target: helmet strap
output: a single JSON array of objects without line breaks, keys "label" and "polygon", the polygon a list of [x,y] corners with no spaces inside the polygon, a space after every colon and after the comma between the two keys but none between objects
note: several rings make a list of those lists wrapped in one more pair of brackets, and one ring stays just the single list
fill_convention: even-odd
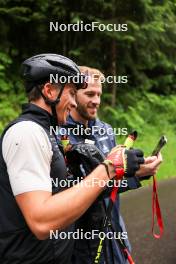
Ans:
[{"label": "helmet strap", "polygon": [[53,125],[55,128],[58,124],[58,121],[56,109],[56,105],[58,105],[60,101],[61,96],[63,92],[65,85],[62,85],[62,86],[56,99],[55,100],[51,100],[46,97],[45,96],[39,88],[38,89],[38,90],[40,93],[46,104],[50,106],[51,108],[53,119]]}]

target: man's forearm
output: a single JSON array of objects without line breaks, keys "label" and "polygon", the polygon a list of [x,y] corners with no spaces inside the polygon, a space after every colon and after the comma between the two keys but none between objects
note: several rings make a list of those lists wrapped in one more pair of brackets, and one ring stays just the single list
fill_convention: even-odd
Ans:
[{"label": "man's forearm", "polygon": [[[104,189],[100,183],[101,182],[107,183],[109,179],[107,175],[106,171],[103,166],[98,166],[96,170],[95,170],[79,184],[76,185],[69,189],[55,195],[46,200],[44,204],[44,212],[45,218],[51,225],[51,229],[57,229],[59,223],[59,228],[62,228],[72,223],[78,218],[85,212]],[[56,214],[60,218],[58,220]],[[47,207],[48,213],[46,210]],[[55,211],[54,209],[55,206]]]},{"label": "man's forearm", "polygon": [[82,181],[82,184],[78,184],[64,191],[54,195],[51,195],[51,193],[41,191],[37,191],[25,194],[20,195],[17,197],[17,201],[22,211],[29,226],[35,235],[40,239],[46,239],[49,235],[50,230],[61,230],[72,223],[82,215],[90,206],[98,196],[104,189],[102,186],[102,181],[106,184],[109,180],[107,173],[103,165],[99,165],[93,172]]}]

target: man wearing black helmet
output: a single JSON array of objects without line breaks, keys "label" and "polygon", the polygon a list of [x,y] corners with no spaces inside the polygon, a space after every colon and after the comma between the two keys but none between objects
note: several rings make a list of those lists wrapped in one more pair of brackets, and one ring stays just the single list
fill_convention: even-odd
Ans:
[{"label": "man wearing black helmet", "polygon": [[[50,126],[56,126],[65,122],[67,116],[70,110],[76,106],[75,98],[76,90],[80,88],[85,88],[85,83],[82,77],[79,83],[68,83],[62,84],[49,82],[50,74],[59,74],[59,76],[80,76],[80,72],[76,64],[68,58],[55,54],[41,54],[24,61],[23,66],[23,76],[26,82],[26,87],[29,103],[24,107],[21,115],[6,127],[1,137],[0,146],[0,263],[5,264],[51,264],[56,263],[63,264],[67,264],[71,263],[71,256],[73,248],[73,239],[69,239],[67,235],[74,231],[74,221],[80,217],[90,206],[98,196],[104,189],[99,182],[103,180],[106,184],[111,179],[115,177],[119,179],[124,176],[128,177],[134,176],[128,171],[137,171],[143,161],[143,153],[140,151],[127,150],[123,148],[115,149],[113,155],[109,155],[106,160],[98,166],[82,181],[82,185],[76,185],[68,189],[62,188],[58,183],[57,187],[53,182],[60,182],[66,179],[67,175],[67,171],[62,148],[53,134],[50,134]],[[67,239],[62,239],[57,232],[58,238],[54,240],[49,238],[51,232],[59,231],[65,232]],[[96,177],[97,184],[91,184]]]}]

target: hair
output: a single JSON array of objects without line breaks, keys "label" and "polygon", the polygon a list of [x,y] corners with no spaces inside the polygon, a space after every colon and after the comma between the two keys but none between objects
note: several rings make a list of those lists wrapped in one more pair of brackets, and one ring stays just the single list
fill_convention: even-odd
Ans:
[{"label": "hair", "polygon": [[92,78],[96,81],[100,81],[105,78],[104,74],[99,70],[98,69],[85,66],[79,66],[79,68],[81,72],[82,73],[87,76],[89,76],[94,77]]},{"label": "hair", "polygon": [[[37,85],[33,87],[31,91],[27,94],[28,100],[29,102],[34,101],[35,101],[41,98],[43,96],[41,95],[42,89],[43,89],[45,84],[39,84],[41,85]],[[54,85],[58,88],[60,89],[61,88],[61,84],[58,83],[56,84],[53,83],[53,85]]]},{"label": "hair", "polygon": [[31,102],[31,101],[35,101],[41,98],[41,92],[44,86],[44,84],[40,85],[37,85],[33,87],[29,93],[27,93],[28,101]]}]

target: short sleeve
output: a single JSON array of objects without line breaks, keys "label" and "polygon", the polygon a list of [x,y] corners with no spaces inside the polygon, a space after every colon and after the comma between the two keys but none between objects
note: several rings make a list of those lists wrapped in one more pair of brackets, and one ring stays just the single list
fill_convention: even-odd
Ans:
[{"label": "short sleeve", "polygon": [[5,135],[3,139],[2,145],[2,149],[3,157],[6,163],[7,169],[12,190],[15,196],[27,192],[40,190],[45,191],[52,192],[52,186],[50,176],[50,166],[52,158],[52,149],[51,144],[47,135],[44,129],[39,125],[34,122],[30,121],[23,121],[16,124],[9,128]]}]

